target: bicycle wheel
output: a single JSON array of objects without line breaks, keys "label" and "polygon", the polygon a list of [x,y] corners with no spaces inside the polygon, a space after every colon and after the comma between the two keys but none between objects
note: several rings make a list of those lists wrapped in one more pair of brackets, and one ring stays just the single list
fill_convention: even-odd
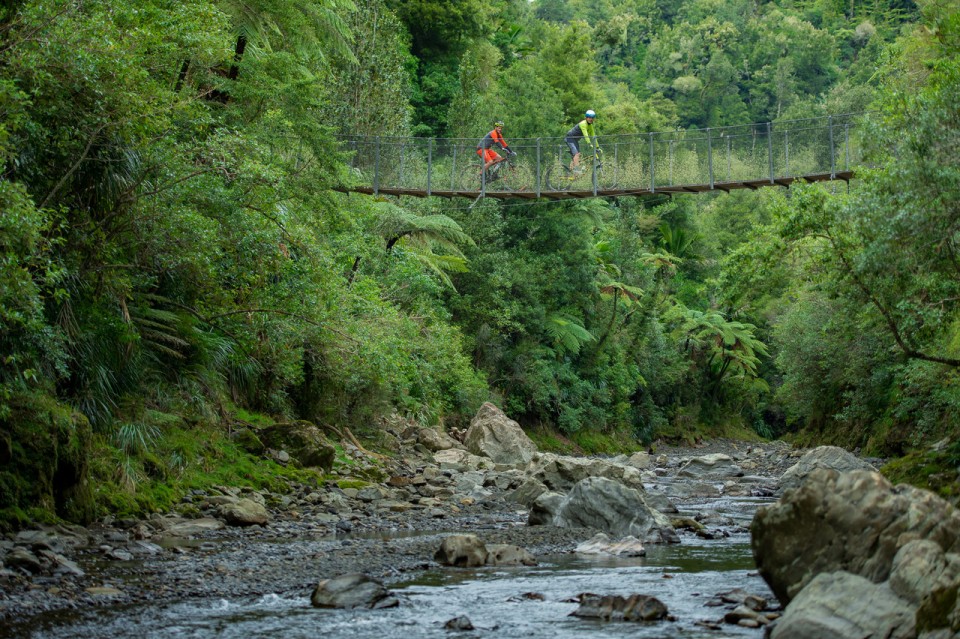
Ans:
[{"label": "bicycle wheel", "polygon": [[511,161],[500,166],[494,167],[491,171],[493,174],[486,186],[487,191],[504,192],[518,192],[529,191],[533,182],[533,178],[529,169],[525,164],[521,162]]},{"label": "bicycle wheel", "polygon": [[562,163],[558,162],[548,168],[545,175],[545,179],[547,190],[554,191],[568,191],[573,187],[577,177],[567,166]]},{"label": "bicycle wheel", "polygon": [[513,168],[502,162],[496,164],[489,169],[487,174],[485,186],[486,191],[494,191],[499,192],[512,190],[510,180]]},{"label": "bicycle wheel", "polygon": [[598,167],[597,180],[598,188],[602,190],[611,190],[617,188],[618,178],[617,171],[615,166],[609,166],[605,165],[601,167]]},{"label": "bicycle wheel", "polygon": [[481,165],[471,163],[461,169],[457,179],[456,186],[459,191],[475,192],[479,192],[481,188]]}]

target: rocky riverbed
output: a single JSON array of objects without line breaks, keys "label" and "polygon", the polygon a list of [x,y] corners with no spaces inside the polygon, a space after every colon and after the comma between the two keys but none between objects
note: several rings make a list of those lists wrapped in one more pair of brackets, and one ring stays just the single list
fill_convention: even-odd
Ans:
[{"label": "rocky riverbed", "polygon": [[[227,628],[238,638],[262,633],[261,615],[297,636],[314,637],[317,622],[339,624],[341,637],[367,636],[355,623],[393,619],[390,638],[409,639],[404,624],[416,624],[425,616],[447,615],[412,636],[445,637],[447,621],[462,630],[470,620],[457,620],[461,608],[474,608],[493,621],[508,614],[532,636],[559,639],[593,633],[593,626],[552,625],[576,610],[579,616],[622,621],[656,615],[655,626],[630,631],[637,637],[686,636],[756,636],[764,626],[771,639],[843,639],[876,636],[904,639],[960,639],[960,511],[932,493],[904,485],[894,486],[875,470],[881,460],[864,460],[834,446],[799,452],[784,444],[717,441],[691,448],[665,448],[611,458],[583,458],[538,452],[517,424],[487,403],[460,438],[414,426],[393,433],[396,454],[387,459],[353,448],[337,479],[314,485],[292,485],[280,495],[230,485],[188,495],[175,510],[143,521],[107,519],[87,528],[61,527],[23,531],[0,540],[0,637],[144,637],[139,626],[190,618],[199,637]],[[325,584],[371,584],[380,602],[391,600],[383,586],[406,585],[410,598],[394,617],[310,616],[301,612],[336,594],[320,592]],[[672,618],[650,594],[666,593],[687,618]],[[504,609],[518,597],[543,603],[527,612]],[[480,580],[471,582],[460,566],[480,566]],[[448,589],[422,590],[438,579],[452,585]],[[299,454],[320,460],[324,456],[298,445]],[[615,554],[647,555],[634,564]],[[286,617],[303,618],[305,626],[290,627]],[[581,556],[606,552],[609,563]],[[720,606],[710,619],[701,614],[709,606]],[[740,583],[730,593],[721,591],[730,580]],[[530,583],[541,592],[513,591]],[[486,587],[504,574],[509,583]],[[225,604],[227,620],[211,602]]]},{"label": "rocky riverbed", "polygon": [[[434,556],[444,533],[474,533],[487,544],[514,544],[537,556],[569,553],[598,531],[592,526],[527,525],[535,499],[529,488],[535,483],[549,490],[562,490],[582,477],[609,476],[638,488],[645,485],[649,501],[676,520],[676,503],[728,494],[772,495],[776,480],[800,455],[782,443],[713,442],[698,448],[664,448],[656,453],[609,459],[579,459],[537,454],[521,464],[494,463],[490,458],[467,453],[459,442],[435,441],[435,434],[421,431],[398,438],[398,456],[375,464],[386,471],[386,481],[341,488],[331,481],[321,486],[292,485],[289,494],[260,493],[236,486],[190,495],[185,501],[190,518],[176,511],[141,521],[108,519],[86,528],[64,526],[19,532],[0,541],[0,619],[16,622],[47,611],[213,597],[231,598],[272,593],[282,596],[304,596],[323,578],[360,571],[390,584],[407,580],[438,566]],[[721,535],[746,532],[743,524],[707,511],[673,522],[684,534]],[[705,466],[680,474],[695,458],[711,460],[718,467]],[[352,450],[359,465],[369,461],[364,452]]]}]

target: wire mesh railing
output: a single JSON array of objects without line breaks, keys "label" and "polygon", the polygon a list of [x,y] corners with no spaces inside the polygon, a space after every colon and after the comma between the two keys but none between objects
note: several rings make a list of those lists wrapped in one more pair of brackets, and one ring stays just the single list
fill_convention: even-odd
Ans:
[{"label": "wire mesh railing", "polygon": [[443,139],[385,136],[340,136],[340,141],[350,160],[357,181],[345,190],[404,192],[421,195],[464,196],[474,197],[502,193],[537,197],[569,191],[582,195],[723,189],[739,184],[756,186],[784,184],[799,178],[848,179],[853,167],[862,161],[863,147],[857,124],[863,114],[845,114],[824,117],[724,127],[624,135],[597,136],[602,154],[590,154],[586,145],[578,170],[571,170],[571,155],[563,137],[506,139],[516,156],[490,171],[482,171],[476,138]]}]

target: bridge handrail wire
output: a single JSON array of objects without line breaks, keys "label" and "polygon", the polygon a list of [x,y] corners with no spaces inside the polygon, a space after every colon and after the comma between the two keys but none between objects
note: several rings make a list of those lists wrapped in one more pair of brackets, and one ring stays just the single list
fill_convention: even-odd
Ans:
[{"label": "bridge handrail wire", "polygon": [[[695,186],[726,190],[728,184],[765,182],[774,185],[811,175],[848,176],[853,166],[864,161],[864,141],[858,136],[865,113],[847,113],[817,117],[738,125],[631,134],[597,135],[597,140],[604,153],[601,159],[584,163],[587,174],[580,190],[596,193],[612,190],[655,192],[668,187],[674,190]],[[424,195],[486,196],[491,189],[537,196],[558,191],[557,176],[566,172],[571,159],[563,136],[543,136],[535,138],[506,138],[519,159],[510,181],[487,183],[487,176],[479,171],[480,159],[475,149],[481,136],[466,138],[421,138],[395,135],[373,136],[344,134],[336,136],[354,171],[356,183],[345,188],[388,189]]]}]

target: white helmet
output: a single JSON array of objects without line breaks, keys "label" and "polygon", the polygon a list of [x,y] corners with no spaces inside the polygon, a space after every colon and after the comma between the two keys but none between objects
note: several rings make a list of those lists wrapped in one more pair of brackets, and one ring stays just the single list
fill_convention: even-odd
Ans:
[{"label": "white helmet", "polygon": [[590,118],[594,118],[597,116],[596,115],[595,111],[591,110],[587,110],[585,113],[585,117]]}]

